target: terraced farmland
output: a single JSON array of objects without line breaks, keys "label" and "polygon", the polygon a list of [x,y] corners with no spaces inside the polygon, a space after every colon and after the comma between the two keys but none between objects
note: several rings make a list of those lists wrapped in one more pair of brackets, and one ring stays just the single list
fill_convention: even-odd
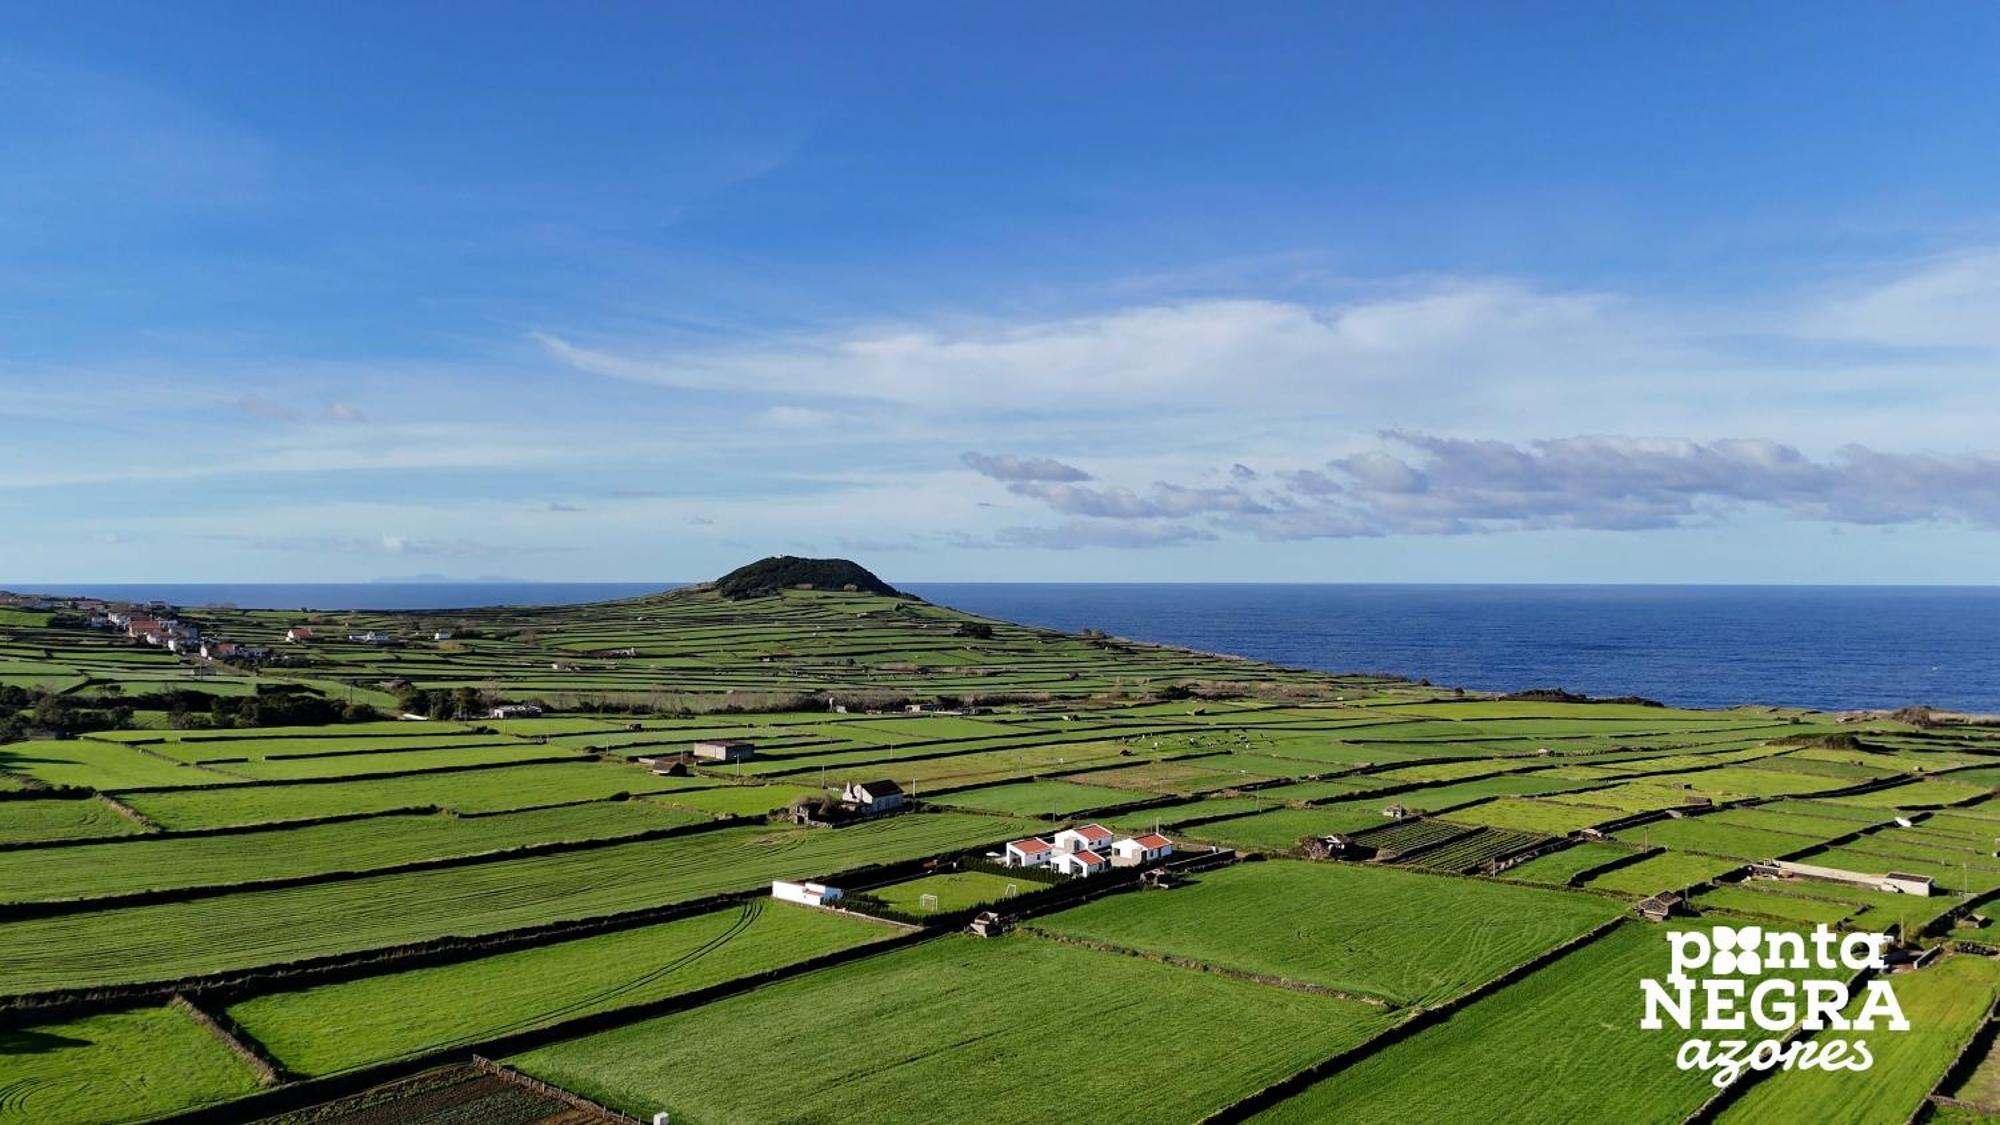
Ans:
[{"label": "terraced farmland", "polygon": [[[1918,947],[1983,936],[1946,918],[2000,885],[1999,729],[1750,709],[1710,713],[1630,704],[1488,698],[1373,676],[1333,676],[974,618],[905,597],[792,588],[740,601],[701,589],[597,605],[414,613],[179,610],[209,634],[277,649],[285,658],[250,668],[175,658],[64,610],[0,614],[0,685],[35,681],[87,718],[0,747],[0,1120],[98,1123],[213,1108],[219,1119],[254,1119],[297,1097],[361,1097],[382,1121],[448,1108],[474,1050],[643,1118],[665,1108],[682,1120],[1239,1119],[1255,1110],[1300,1120],[1679,1120],[1706,1095],[1660,1040],[1637,1032],[1632,981],[1660,964],[1663,929],[1618,919],[1639,899],[1783,854],[1868,871],[1933,873],[1941,892],[1925,899],[1824,880],[1749,878],[1701,891],[1684,925],[1893,927]],[[1867,1099],[1847,1099],[1799,1080],[1759,1082],[1734,1111],[1757,1118],[1903,1121],[1970,1033],[1994,963],[1963,954],[1908,980],[1933,1032],[1895,1045]],[[1124,865],[1080,883],[990,869],[1000,843],[1087,820],[1174,839],[1167,889],[1149,889]],[[865,889],[918,926],[770,901],[771,881],[826,878]],[[523,1088],[481,1071],[460,1112],[549,1112],[550,1095],[474,1096]],[[834,809],[844,783],[896,781],[910,805],[886,816]],[[994,906],[1012,929],[996,941],[948,934],[925,913]],[[1335,833],[1379,850],[1372,861],[1297,858]],[[747,739],[750,758],[729,764],[688,755],[709,739]],[[1432,1025],[1385,1035],[1419,1010],[1464,1004]],[[793,826],[798,801],[839,827]],[[1497,860],[1553,849],[1491,875]],[[373,629],[396,645],[341,640]],[[286,645],[295,625],[325,639]]]}]

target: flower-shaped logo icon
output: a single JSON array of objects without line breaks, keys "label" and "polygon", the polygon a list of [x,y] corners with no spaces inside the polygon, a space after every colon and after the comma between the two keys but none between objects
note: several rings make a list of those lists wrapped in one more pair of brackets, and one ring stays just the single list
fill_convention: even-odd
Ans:
[{"label": "flower-shaped logo icon", "polygon": [[1712,935],[1715,951],[1709,967],[1712,975],[1757,974],[1762,973],[1762,960],[1760,951],[1762,944],[1761,926],[1740,927],[1717,927]]}]

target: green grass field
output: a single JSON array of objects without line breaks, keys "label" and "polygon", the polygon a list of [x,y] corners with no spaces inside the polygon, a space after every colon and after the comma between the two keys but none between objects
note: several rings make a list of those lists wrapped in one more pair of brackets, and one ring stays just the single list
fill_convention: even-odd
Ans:
[{"label": "green grass field", "polygon": [[306,1074],[325,1074],[462,1043],[468,1044],[594,1012],[661,999],[894,935],[893,928],[842,915],[756,899],[743,906],[665,923],[560,942],[452,964],[394,972],[293,992],[268,993],[233,1005],[228,1013],[290,1069]]},{"label": "green grass field", "polygon": [[[1911,1028],[1902,1032],[1888,1030],[1827,1032],[1816,1038],[1866,1042],[1875,1061],[1865,1075],[1814,1069],[1764,1073],[1720,1120],[1748,1124],[1766,1121],[1898,1121],[1906,1119],[1944,1072],[1968,1036],[1981,1024],[2000,989],[2000,960],[1957,955],[1924,970],[1888,977]],[[1846,1014],[1859,1013],[1859,996]]]},{"label": "green grass field", "polygon": [[1619,905],[1593,896],[1349,864],[1281,860],[1235,866],[1199,876],[1192,885],[1167,892],[1125,892],[1034,921],[1034,926],[1053,933],[1381,998],[1397,1005],[1433,1004],[1456,995],[1619,914]]},{"label": "green grass field", "polygon": [[1586,888],[1625,894],[1638,898],[1669,890],[1679,890],[1742,865],[1740,861],[1668,851],[1590,878],[1583,884]]},{"label": "green grass field", "polygon": [[19,1122],[25,1125],[86,1125],[143,1120],[223,1102],[258,1090],[256,1075],[214,1036],[181,1010],[161,1007],[98,1013],[66,1021],[0,1028],[0,1122]]},{"label": "green grass field", "polygon": [[[1394,1045],[1364,1046],[1413,1006],[1448,1003],[1627,911],[1636,898],[1860,831],[1823,856],[1848,867],[1933,873],[1945,887],[1998,885],[2000,726],[1908,723],[1765,708],[1699,712],[1616,703],[1496,699],[1378,676],[1341,676],[978,619],[914,599],[797,588],[741,600],[694,589],[593,605],[397,612],[182,609],[207,635],[272,647],[283,664],[219,670],[77,624],[82,615],[0,615],[0,685],[62,691],[63,706],[27,705],[0,766],[0,1008],[30,993],[75,990],[60,1022],[16,1011],[0,1063],[0,1118],[47,1122],[146,1119],[250,1092],[251,1075],[179,1008],[144,1008],[107,989],[246,974],[212,999],[294,1072],[329,1075],[637,1005],[681,1007],[690,991],[736,982],[739,995],[559,1043],[516,1060],[534,1072],[647,1118],[667,1109],[680,1121],[1194,1120],[1353,1046],[1363,1053],[1279,1113],[1316,1120],[1678,1121],[1706,1095],[1705,1078],[1672,1069],[1672,1043],[1636,1032],[1635,980],[1658,969],[1664,928],[1630,923]],[[1043,884],[951,868],[949,857],[1076,819],[1171,835],[1186,855],[1219,844],[1245,853],[1170,890],[1118,889],[982,941],[773,902],[769,881],[839,877],[900,909],[958,911]],[[1913,934],[1956,902],[1801,880],[1750,880],[1704,892],[1695,908],[1777,927],[1827,922]],[[933,808],[832,830],[746,822],[842,782],[888,778]],[[1936,997],[1936,1034],[1885,1065],[1881,1116],[1900,1121],[1919,1082],[1968,1024]],[[1687,808],[1691,795],[1737,806],[1585,841],[1491,877],[1458,874],[1632,812]],[[632,760],[724,736],[753,741],[751,760],[664,779]],[[1362,833],[1397,856],[1372,865],[1262,858],[1329,832]],[[1771,1120],[1839,1120],[1847,1106],[1773,1085]],[[465,1121],[465,1110],[386,1101],[369,1110],[379,1120]],[[612,917],[620,928],[543,933],[501,946],[482,937]],[[838,950],[857,959],[769,982],[765,975]],[[315,984],[285,967],[323,957],[345,962]],[[492,721],[491,706],[533,702],[541,717]],[[370,628],[405,640],[393,649],[344,642]],[[1871,780],[1901,784],[1848,798],[1825,794]],[[137,707],[125,729],[99,730],[121,703]],[[1958,999],[1994,993],[1983,977],[1958,982]],[[150,906],[89,900],[159,891]],[[287,645],[284,630],[302,624],[323,639]],[[254,1118],[251,1107],[222,1105],[214,1119]],[[462,719],[393,719],[432,708]],[[634,925],[700,902],[700,913]],[[1391,803],[1430,813],[1391,821]]]},{"label": "green grass field", "polygon": [[[936,1122],[1002,1114],[1009,1120],[1135,1119],[1143,1106],[1164,1107],[1177,1119],[1194,1119],[1375,1033],[1386,1020],[1369,1006],[1018,936],[989,941],[954,936],[782,983],[690,1011],[563,1043],[509,1059],[510,1065],[636,1115],[667,1111],[678,1121],[726,1121],[751,1116],[764,1121],[804,1121],[859,1114],[875,1122]],[[1119,1049],[1122,1033],[1158,1049]]]},{"label": "green grass field", "polygon": [[935,795],[927,799],[932,803],[971,810],[1026,816],[1070,814],[1089,809],[1125,804],[1159,795],[1153,792],[1056,780],[1036,780]]},{"label": "green grass field", "polygon": [[1585,842],[1527,861],[1503,873],[1506,879],[1531,883],[1558,885],[1566,884],[1572,876],[1632,854],[1632,850],[1605,842]]},{"label": "green grass field", "polygon": [[11,955],[0,963],[0,994],[164,979],[370,949],[450,935],[474,935],[559,920],[576,919],[758,888],[773,879],[821,876],[863,864],[909,859],[1019,834],[1021,823],[967,814],[903,815],[836,831],[739,827],[677,838],[451,868],[264,891],[248,891],[217,898],[25,920],[0,925],[0,943]]},{"label": "green grass field", "polygon": [[47,841],[125,836],[143,832],[141,825],[116,811],[100,798],[80,800],[58,799],[0,801],[0,842]]},{"label": "green grass field", "polygon": [[1030,892],[1040,888],[1041,884],[981,871],[962,871],[927,876],[871,889],[867,893],[895,908],[913,914],[925,913],[924,896],[935,895],[937,902],[932,909],[938,912],[949,912],[1001,901],[1015,894]]},{"label": "green grass field", "polygon": [[1535,1124],[1550,1122],[1678,1122],[1713,1093],[1705,1074],[1676,1069],[1675,1053],[1683,1037],[1669,1031],[1641,1031],[1642,1002],[1637,980],[1666,975],[1669,962],[1664,928],[1632,922],[1451,1015],[1448,1019],[1363,1059],[1255,1118],[1262,1123],[1338,1121],[1360,1125],[1426,1125],[1447,1120]]},{"label": "green grass field", "polygon": [[30,850],[0,851],[0,903],[48,901],[112,895],[167,888],[226,885],[337,872],[363,871],[423,860],[469,856],[538,844],[613,838],[706,821],[700,814],[679,812],[643,801],[607,802],[466,818],[437,814],[391,815],[319,825],[235,834],[149,840],[133,843],[87,843]]}]

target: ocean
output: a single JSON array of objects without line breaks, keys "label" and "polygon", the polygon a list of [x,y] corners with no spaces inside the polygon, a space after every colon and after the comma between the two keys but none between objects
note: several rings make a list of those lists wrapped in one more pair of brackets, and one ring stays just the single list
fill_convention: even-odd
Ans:
[{"label": "ocean", "polygon": [[[1062,630],[1100,629],[1117,635],[1333,671],[1380,672],[1492,692],[1555,687],[1595,695],[1638,695],[1688,707],[1767,703],[1835,709],[1897,707],[1915,703],[2000,713],[2000,587],[1800,587],[921,583],[906,587],[924,598],[979,614]],[[563,604],[633,596],[682,583],[489,583],[79,585],[49,592],[267,608],[458,608],[497,604]]]}]

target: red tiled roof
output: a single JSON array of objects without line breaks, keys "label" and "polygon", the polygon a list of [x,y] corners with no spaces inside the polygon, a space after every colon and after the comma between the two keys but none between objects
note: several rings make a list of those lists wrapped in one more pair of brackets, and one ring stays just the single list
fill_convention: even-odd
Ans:
[{"label": "red tiled roof", "polygon": [[1085,838],[1092,840],[1104,840],[1112,838],[1113,833],[1100,825],[1092,823],[1077,827],[1074,831]]},{"label": "red tiled roof", "polygon": [[1036,838],[1013,841],[1008,846],[1025,853],[1037,853],[1043,851],[1052,850],[1052,845],[1046,841]]},{"label": "red tiled roof", "polygon": [[1151,850],[1173,845],[1171,840],[1159,834],[1149,834],[1138,838],[1134,841],[1142,847]]},{"label": "red tiled roof", "polygon": [[1087,866],[1098,866],[1107,862],[1103,857],[1094,852],[1088,851],[1081,851],[1070,853],[1073,857],[1082,862]]}]

